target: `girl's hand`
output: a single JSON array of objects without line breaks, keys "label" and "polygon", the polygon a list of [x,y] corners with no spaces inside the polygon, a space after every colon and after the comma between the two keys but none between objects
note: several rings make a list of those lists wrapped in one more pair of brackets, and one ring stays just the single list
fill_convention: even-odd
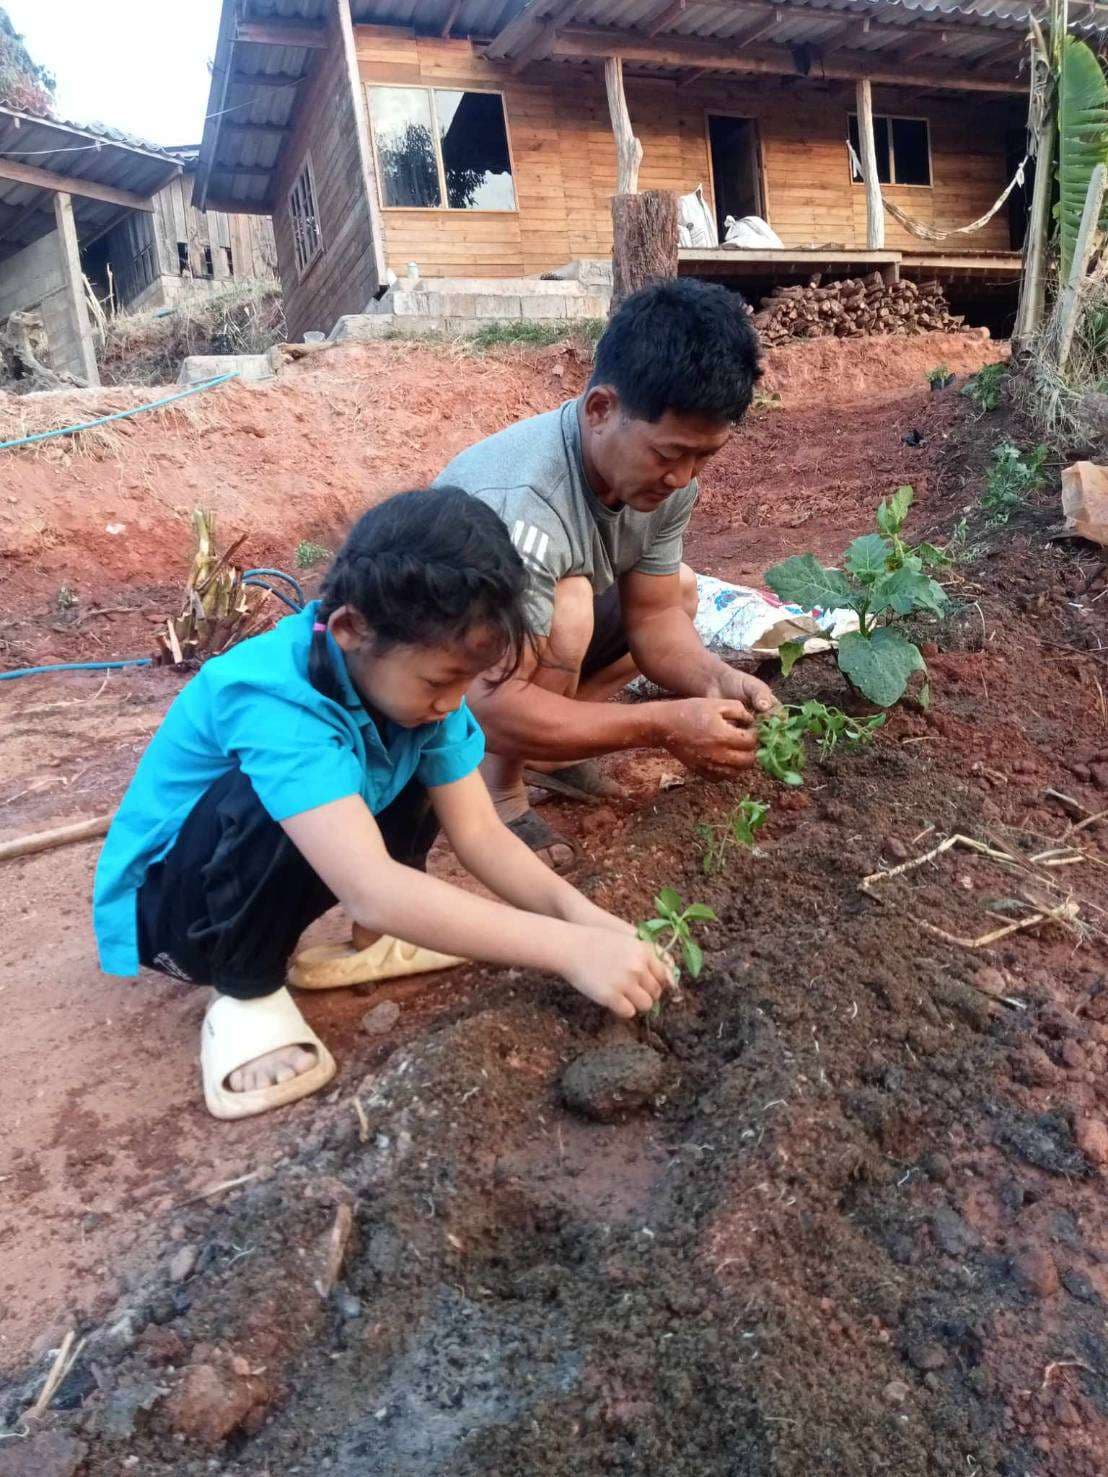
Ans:
[{"label": "girl's hand", "polygon": [[571,953],[562,971],[568,982],[582,994],[625,1020],[649,1011],[659,999],[664,989],[674,983],[671,967],[656,951],[652,945],[610,928],[590,927],[578,929]]}]

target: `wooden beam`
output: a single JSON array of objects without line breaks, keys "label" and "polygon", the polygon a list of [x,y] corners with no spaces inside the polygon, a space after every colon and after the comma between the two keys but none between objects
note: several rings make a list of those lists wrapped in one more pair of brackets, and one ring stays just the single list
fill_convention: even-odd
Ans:
[{"label": "wooden beam", "polygon": [[448,39],[456,23],[462,7],[463,0],[453,0],[440,34],[442,39]]},{"label": "wooden beam", "polygon": [[867,211],[867,250],[881,250],[885,243],[884,210],[878,171],[874,131],[871,81],[867,78],[858,80],[856,105],[859,131],[861,160],[866,193]]},{"label": "wooden beam", "polygon": [[604,74],[608,101],[617,152],[616,194],[635,194],[638,189],[638,174],[643,154],[642,145],[634,135],[623,85],[622,59],[617,56],[605,58]]},{"label": "wooden beam", "polygon": [[0,177],[17,183],[52,191],[71,194],[150,213],[155,209],[152,199],[121,189],[81,178],[62,175],[51,171],[0,157]]},{"label": "wooden beam", "polygon": [[[670,37],[652,41],[632,33],[571,26],[559,35],[552,56],[562,60],[601,60],[618,53],[625,63],[664,66],[680,69],[699,67],[714,71],[797,77],[796,65],[789,47],[764,48],[756,52],[732,49],[729,43],[684,37]],[[819,80],[856,80],[868,76],[874,85],[927,87],[950,91],[1014,94],[1024,94],[1027,85],[1014,75],[1010,78],[971,74],[928,75],[878,67],[874,54],[844,54],[840,59],[823,65]]]},{"label": "wooden beam", "polygon": [[676,85],[677,91],[692,86],[708,74],[707,70],[702,68],[697,68],[687,73],[677,80]]},{"label": "wooden beam", "polygon": [[1021,51],[1027,44],[1028,39],[1026,34],[1009,33],[1003,40],[997,42],[972,58],[968,64],[975,69],[983,64],[994,63],[996,58]]},{"label": "wooden beam", "polygon": [[814,47],[824,59],[837,52],[846,48],[846,42],[858,34],[860,28],[863,35],[868,34],[870,30],[870,17],[855,17],[837,27],[830,33],[812,43]]},{"label": "wooden beam", "polygon": [[355,37],[348,2],[342,0],[337,7],[337,19],[347,85],[356,123],[358,161],[369,221],[370,241],[376,287],[384,287],[386,277],[385,234],[377,186],[376,169],[371,143],[366,88],[360,74]]},{"label": "wooden beam", "polygon": [[783,18],[783,12],[776,7],[771,15],[760,19],[756,24],[732,38],[732,44],[737,47],[751,46],[768,35],[780,25]]},{"label": "wooden beam", "polygon": [[287,125],[261,124],[245,122],[236,122],[229,118],[223,123],[223,130],[234,132],[248,132],[262,136],[271,136],[275,138],[284,138],[291,130],[291,123]]},{"label": "wooden beam", "polygon": [[514,55],[512,69],[513,73],[519,73],[531,59],[544,53],[557,36],[558,32],[571,20],[581,4],[583,0],[562,0],[561,4],[554,9],[541,26],[529,39],[524,41]]},{"label": "wooden beam", "polygon": [[89,317],[71,196],[63,191],[54,195],[54,204],[59,252],[63,274],[65,302],[72,332],[76,338],[83,376],[90,387],[99,386],[100,380],[91,325]]},{"label": "wooden beam", "polygon": [[247,21],[241,20],[236,23],[233,38],[235,43],[307,49],[326,49],[329,44],[328,34],[325,26],[303,21]]}]

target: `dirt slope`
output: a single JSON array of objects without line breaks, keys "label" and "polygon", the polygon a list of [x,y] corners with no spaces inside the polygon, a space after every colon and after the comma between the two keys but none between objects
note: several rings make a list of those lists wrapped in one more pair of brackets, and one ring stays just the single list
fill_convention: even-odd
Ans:
[{"label": "dirt slope", "polygon": [[[416,991],[385,1038],[358,1031],[368,1000],[343,991],[308,1004],[342,1066],[335,1091],[268,1122],[215,1127],[197,1104],[190,1056],[202,1002],[167,980],[122,987],[96,975],[85,916],[94,848],[76,848],[5,868],[7,937],[0,992],[19,1067],[0,1078],[0,1112],[10,1132],[0,1172],[5,1414],[13,1420],[39,1386],[65,1326],[93,1335],[57,1401],[71,1475],[331,1472],[346,1477],[616,1473],[764,1477],[858,1474],[1100,1477],[1108,1444],[1106,1191],[1108,1039],[1103,828],[1074,833],[1048,787],[1096,813],[1108,786],[1102,655],[1107,604],[1085,588],[1099,566],[1088,549],[1044,542],[1055,512],[1046,504],[999,533],[970,524],[979,553],[952,581],[967,614],[934,636],[932,713],[898,712],[871,751],[814,768],[802,796],[751,783],[774,807],[758,856],[735,856],[719,879],[701,875],[694,826],[722,815],[742,791],[694,782],[659,794],[665,759],[635,755],[617,761],[636,803],[557,819],[580,828],[593,895],[638,917],[665,882],[716,907],[705,976],[659,1026],[667,1080],[655,1113],[611,1125],[584,1124],[564,1111],[557,1082],[565,1061],[596,1044],[604,1023],[555,983],[470,969]],[[922,497],[916,527],[951,525],[978,490],[977,473],[1000,422],[966,423],[964,401],[927,396],[921,370],[962,350],[916,343],[872,352],[876,384],[859,383],[853,344],[775,366],[784,404],[753,417],[708,482],[692,545],[698,563],[738,576],[791,549],[837,550],[890,485],[910,480]],[[0,748],[3,832],[111,804],[179,678],[145,672],[13,683]],[[955,831],[986,838],[1026,861],[1062,841],[1082,847],[1076,866],[1018,872],[958,852],[892,883],[885,909],[858,893],[858,879]],[[82,631],[53,632],[34,607],[64,571],[21,534],[22,647],[72,653]],[[574,387],[579,370],[554,354],[479,366],[489,383],[544,406]],[[968,938],[1027,906],[1074,896],[1081,927],[1024,931],[979,952],[940,939],[922,923]],[[121,604],[165,592],[166,517],[159,563],[98,570],[88,596]],[[430,473],[424,436],[455,435],[438,410],[404,426],[411,443],[396,482]],[[270,503],[256,522],[283,563],[297,537],[329,534]],[[850,702],[831,663],[800,664],[785,693]],[[345,1205],[353,1228],[342,1279],[325,1301],[316,1286]],[[85,468],[99,492],[134,475],[131,452]],[[106,652],[135,639],[140,621],[98,626]],[[516,414],[449,387],[491,425]],[[323,389],[310,393],[313,419],[334,413]],[[47,1471],[43,1437],[20,1451]],[[191,474],[204,482],[217,464],[194,454]],[[440,397],[445,388],[411,379],[409,394]],[[245,1186],[201,1193],[250,1172]]]}]

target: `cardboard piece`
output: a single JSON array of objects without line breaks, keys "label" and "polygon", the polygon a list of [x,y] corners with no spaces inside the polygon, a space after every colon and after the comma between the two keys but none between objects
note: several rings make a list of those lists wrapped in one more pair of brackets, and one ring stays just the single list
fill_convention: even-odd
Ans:
[{"label": "cardboard piece", "polygon": [[1103,547],[1108,547],[1108,467],[1082,460],[1067,467],[1062,471],[1062,503],[1066,528]]}]

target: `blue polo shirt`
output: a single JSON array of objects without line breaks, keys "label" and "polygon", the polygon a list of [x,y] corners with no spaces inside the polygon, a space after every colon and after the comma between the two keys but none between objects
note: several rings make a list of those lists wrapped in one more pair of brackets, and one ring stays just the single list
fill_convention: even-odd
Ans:
[{"label": "blue polo shirt", "polygon": [[341,703],[321,694],[308,679],[308,661],[317,601],[270,630],[209,661],[178,695],[144,754],[107,835],[94,881],[93,919],[102,970],[127,977],[138,973],[137,894],[148,869],[169,853],[186,818],[209,787],[238,762],[268,813],[277,821],[351,795],[360,795],[375,815],[389,805],[413,777],[429,788],[463,779],[479,765],[484,753],[483,734],[465,703],[443,721],[408,729],[387,721],[381,733],[351,683],[340,648],[329,634],[326,642],[342,692]]}]

